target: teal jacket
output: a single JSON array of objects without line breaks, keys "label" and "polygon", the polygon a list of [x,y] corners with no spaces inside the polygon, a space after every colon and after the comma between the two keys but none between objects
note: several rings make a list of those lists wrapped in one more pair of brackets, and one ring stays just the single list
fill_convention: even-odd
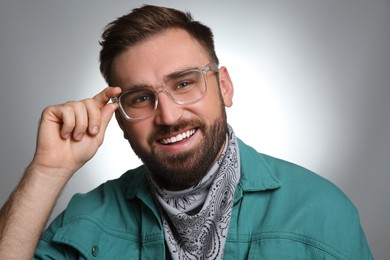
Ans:
[{"label": "teal jacket", "polygon": [[[331,183],[319,176],[299,166],[259,153],[239,140],[241,164],[241,178],[234,196],[234,203],[224,255],[224,259],[354,259],[373,259],[359,221],[357,210],[346,196]],[[64,212],[57,217],[43,234],[36,250],[35,259],[164,259],[166,252],[161,218],[154,202],[145,176],[146,170],[143,165],[126,173],[118,179],[109,181],[84,195],[75,195]]]}]

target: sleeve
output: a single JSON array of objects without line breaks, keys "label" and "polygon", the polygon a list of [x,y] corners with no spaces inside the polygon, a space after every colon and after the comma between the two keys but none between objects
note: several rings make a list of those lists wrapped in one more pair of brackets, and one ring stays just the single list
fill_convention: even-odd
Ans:
[{"label": "sleeve", "polygon": [[359,216],[357,210],[355,209],[353,216],[354,216],[351,222],[350,229],[351,229],[349,234],[350,234],[351,247],[349,259],[359,259],[370,260],[374,259],[372,255],[365,235],[361,225]]}]

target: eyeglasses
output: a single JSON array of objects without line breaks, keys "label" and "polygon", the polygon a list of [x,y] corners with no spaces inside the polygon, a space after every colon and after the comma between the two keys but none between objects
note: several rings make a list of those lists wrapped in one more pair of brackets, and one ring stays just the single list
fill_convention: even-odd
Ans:
[{"label": "eyeglasses", "polygon": [[[162,85],[157,87],[141,85],[139,86],[135,86],[121,94],[120,96],[111,98],[113,103],[119,103],[119,108],[122,115],[128,120],[137,120],[146,118],[152,115],[156,111],[158,104],[158,96],[160,92],[164,92],[171,100],[177,104],[182,105],[194,104],[203,98],[207,90],[207,80],[206,73],[209,71],[218,72],[218,65],[214,63],[211,63],[203,67],[191,69],[172,73],[165,77]],[[161,90],[156,90],[161,88]]]}]

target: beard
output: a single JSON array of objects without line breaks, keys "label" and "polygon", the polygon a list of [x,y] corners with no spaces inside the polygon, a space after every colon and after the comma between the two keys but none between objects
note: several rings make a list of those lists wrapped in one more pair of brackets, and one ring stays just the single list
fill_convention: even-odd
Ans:
[{"label": "beard", "polygon": [[[130,144],[135,153],[147,167],[154,181],[161,187],[170,190],[182,190],[197,185],[207,173],[217,158],[226,140],[226,135],[228,130],[226,112],[222,102],[219,115],[212,125],[207,126],[200,120],[180,120],[177,124],[170,126],[159,126],[155,128],[153,133],[149,136],[148,143],[151,150],[143,148],[133,139],[129,139]],[[197,145],[190,150],[184,152],[173,154],[162,153],[157,151],[153,145],[156,140],[179,130],[190,128],[194,128],[203,133],[203,138]]]}]

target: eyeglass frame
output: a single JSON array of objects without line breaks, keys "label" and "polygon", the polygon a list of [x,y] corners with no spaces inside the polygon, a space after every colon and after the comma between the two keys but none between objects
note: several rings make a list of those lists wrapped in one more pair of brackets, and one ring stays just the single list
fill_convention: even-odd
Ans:
[{"label": "eyeglass frame", "polygon": [[133,89],[129,89],[122,93],[118,96],[110,98],[112,103],[118,103],[120,112],[125,119],[129,121],[141,120],[149,117],[153,115],[157,109],[159,100],[158,99],[159,93],[163,92],[175,103],[179,105],[188,105],[196,103],[203,99],[207,92],[208,86],[208,81],[206,75],[207,72],[212,71],[218,73],[219,69],[218,64],[214,62],[212,62],[202,67],[194,68],[178,72],[176,73],[184,73],[197,70],[201,72],[204,81],[205,87],[204,93],[200,97],[195,100],[187,102],[177,101],[168,90],[164,81],[158,88],[162,88],[158,92],[153,85],[147,86],[144,88],[150,89],[154,94],[155,98],[155,102],[154,106],[153,111],[150,115],[144,116],[146,117],[135,118],[128,116],[123,107],[121,102],[121,98],[128,93],[135,90]]}]

